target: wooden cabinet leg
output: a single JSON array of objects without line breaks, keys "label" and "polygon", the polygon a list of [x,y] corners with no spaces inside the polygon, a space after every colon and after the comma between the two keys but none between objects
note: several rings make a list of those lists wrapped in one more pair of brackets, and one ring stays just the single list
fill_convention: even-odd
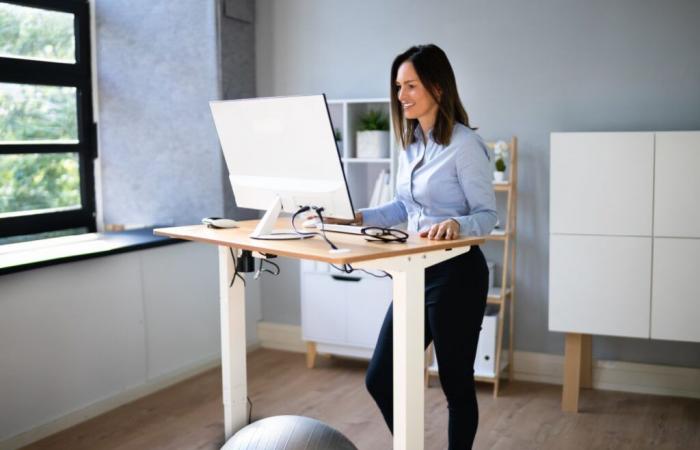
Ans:
[{"label": "wooden cabinet leg", "polygon": [[575,333],[567,333],[565,339],[565,357],[562,402],[562,410],[568,412],[577,412],[578,408],[579,394],[581,378],[582,354],[582,347],[583,335]]},{"label": "wooden cabinet leg", "polygon": [[581,365],[580,384],[581,388],[587,388],[589,389],[593,387],[592,378],[593,374],[592,355],[592,336],[589,334],[582,335],[581,358]]},{"label": "wooden cabinet leg", "polygon": [[306,358],[307,368],[312,369],[310,368],[314,368],[315,364],[316,354],[317,354],[316,349],[316,343],[314,342],[307,342],[307,349]]}]

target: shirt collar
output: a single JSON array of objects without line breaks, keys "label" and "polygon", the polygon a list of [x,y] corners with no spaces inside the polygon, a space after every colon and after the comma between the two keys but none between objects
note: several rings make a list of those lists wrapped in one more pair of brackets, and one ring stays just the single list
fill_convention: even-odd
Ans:
[{"label": "shirt collar", "polygon": [[[423,139],[423,133],[422,129],[418,123],[414,131],[414,135],[416,139],[422,141]],[[435,128],[431,128],[428,132],[427,140],[433,141],[433,129]]]}]

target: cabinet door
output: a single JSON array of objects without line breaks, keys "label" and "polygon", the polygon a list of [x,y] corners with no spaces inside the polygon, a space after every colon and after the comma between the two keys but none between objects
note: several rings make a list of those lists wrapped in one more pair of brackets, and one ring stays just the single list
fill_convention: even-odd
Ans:
[{"label": "cabinet door", "polygon": [[390,278],[363,277],[359,282],[349,285],[347,291],[347,301],[348,319],[347,326],[348,344],[368,348],[374,348],[386,313],[392,298],[392,283]]},{"label": "cabinet door", "polygon": [[549,317],[549,330],[555,331],[617,336],[648,338],[650,321],[651,273],[651,238],[640,237],[550,235]]},{"label": "cabinet door", "polygon": [[665,132],[656,134],[654,220],[654,235],[666,237],[700,237],[700,210],[697,206],[700,195],[700,178],[697,173],[700,166],[700,132]]},{"label": "cabinet door", "polygon": [[304,273],[301,281],[302,315],[302,336],[303,340],[340,344],[344,344],[346,340],[346,293],[338,289],[336,281],[327,274],[319,273]]},{"label": "cabinet door", "polygon": [[653,163],[654,133],[551,133],[550,193],[550,233],[557,233],[650,236],[652,231]]},{"label": "cabinet door", "polygon": [[700,239],[654,238],[654,249],[652,299],[651,338],[685,341],[700,342],[700,285],[698,281],[700,277]]}]

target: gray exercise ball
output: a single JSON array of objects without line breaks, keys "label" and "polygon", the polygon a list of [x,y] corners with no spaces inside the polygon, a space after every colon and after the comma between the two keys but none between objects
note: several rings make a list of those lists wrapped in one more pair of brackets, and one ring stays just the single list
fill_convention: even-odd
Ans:
[{"label": "gray exercise ball", "polygon": [[241,429],[225,443],[221,450],[357,450],[350,440],[341,433],[323,422],[306,417],[287,415],[275,416],[259,420]]}]

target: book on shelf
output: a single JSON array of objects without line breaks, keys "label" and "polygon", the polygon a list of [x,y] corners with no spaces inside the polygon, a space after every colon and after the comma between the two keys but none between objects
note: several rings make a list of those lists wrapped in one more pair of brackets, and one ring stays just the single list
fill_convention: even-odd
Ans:
[{"label": "book on shelf", "polygon": [[384,197],[384,191],[388,190],[388,186],[387,182],[389,177],[388,176],[388,170],[383,169],[379,174],[375,182],[374,187],[371,198],[370,197],[369,207],[374,207],[379,205],[384,202],[382,200]]},{"label": "book on shelf", "polygon": [[387,203],[391,201],[391,197],[390,178],[388,171],[384,171],[384,175],[382,183],[382,188],[379,200],[379,204]]}]

